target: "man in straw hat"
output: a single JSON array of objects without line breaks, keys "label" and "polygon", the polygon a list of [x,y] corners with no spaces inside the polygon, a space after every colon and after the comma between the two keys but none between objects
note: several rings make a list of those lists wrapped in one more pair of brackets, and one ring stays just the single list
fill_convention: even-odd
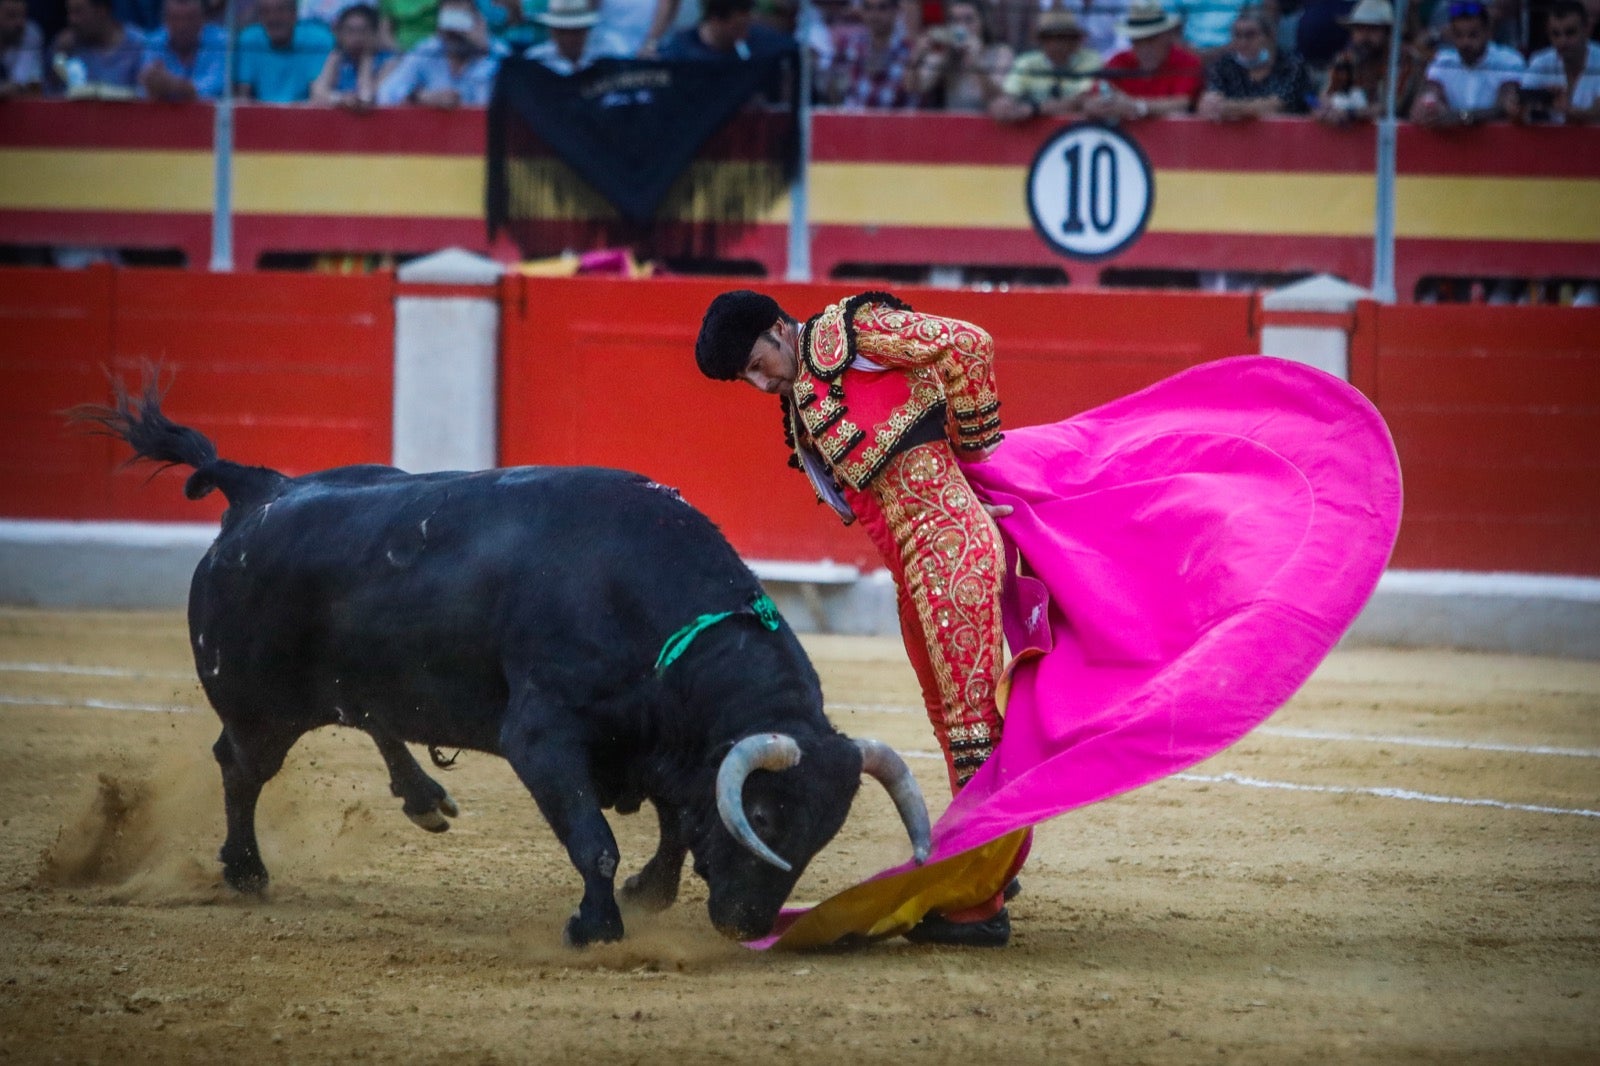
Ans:
[{"label": "man in straw hat", "polygon": [[1050,9],[1039,16],[1034,31],[1038,48],[1021,55],[1013,62],[1002,83],[1002,94],[991,103],[989,110],[992,117],[1001,122],[1019,122],[1041,115],[1056,118],[1082,112],[1083,101],[1097,88],[1095,73],[1100,67],[1099,55],[1086,45],[1085,31],[1074,12]]},{"label": "man in straw hat", "polygon": [[1104,66],[1110,92],[1086,102],[1085,111],[1091,118],[1129,120],[1189,113],[1204,84],[1204,69],[1199,57],[1179,43],[1180,18],[1163,10],[1158,3],[1140,1],[1132,5],[1118,27],[1131,43],[1129,48],[1111,57]]},{"label": "man in straw hat", "polygon": [[[919,313],[886,292],[864,293],[831,305],[803,323],[795,320],[769,295],[741,289],[716,296],[704,316],[694,352],[698,369],[712,380],[741,381],[779,399],[793,466],[806,474],[818,496],[849,523],[859,520],[885,560],[897,586],[902,634],[954,791],[959,791],[988,758],[1002,733],[997,696],[1006,659],[999,601],[1007,565],[995,518],[1010,513],[1011,507],[987,507],[968,483],[961,464],[983,463],[1001,442],[991,338],[982,328],[963,321]],[[1009,916],[999,895],[971,910],[930,916],[906,935],[918,942],[997,947],[1010,941]]]},{"label": "man in straw hat", "polygon": [[[1315,117],[1326,123],[1337,124],[1353,120],[1371,121],[1381,117],[1384,109],[1391,35],[1393,31],[1394,13],[1390,0],[1360,0],[1348,16],[1340,20],[1350,36],[1346,47],[1335,57],[1320,95]],[[1418,86],[1416,66],[1408,50],[1402,50],[1396,100],[1396,115],[1402,117],[1409,111]]]},{"label": "man in straw hat", "polygon": [[606,34],[593,31],[600,18],[588,0],[550,0],[546,9],[533,17],[549,31],[549,39],[527,49],[525,56],[541,63],[560,75],[571,75],[591,65],[596,60],[617,54],[606,45]]}]

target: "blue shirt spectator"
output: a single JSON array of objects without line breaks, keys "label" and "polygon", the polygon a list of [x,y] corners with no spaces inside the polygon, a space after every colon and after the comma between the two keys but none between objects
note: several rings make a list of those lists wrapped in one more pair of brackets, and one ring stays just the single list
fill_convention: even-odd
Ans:
[{"label": "blue shirt spectator", "polygon": [[412,103],[436,107],[487,106],[504,47],[489,42],[484,20],[472,0],[443,0],[439,8],[436,33],[405,54],[379,85],[377,102],[381,107]]},{"label": "blue shirt spectator", "polygon": [[147,38],[140,74],[140,86],[148,98],[177,101],[220,98],[224,88],[227,36],[221,26],[205,22],[201,0],[166,0],[162,28]]},{"label": "blue shirt spectator", "polygon": [[294,103],[309,100],[310,90],[334,45],[333,32],[323,23],[309,19],[297,20],[296,0],[259,0],[257,9],[260,20],[239,33],[236,61],[235,80],[238,93],[265,103]]},{"label": "blue shirt spectator", "polygon": [[22,92],[37,91],[43,80],[43,35],[38,25],[27,18],[26,0],[0,0],[0,69],[0,99]]},{"label": "blue shirt spectator", "polygon": [[698,25],[679,32],[664,40],[659,47],[659,58],[674,60],[744,60],[776,56],[795,50],[794,38],[753,20],[754,0],[704,0]]}]

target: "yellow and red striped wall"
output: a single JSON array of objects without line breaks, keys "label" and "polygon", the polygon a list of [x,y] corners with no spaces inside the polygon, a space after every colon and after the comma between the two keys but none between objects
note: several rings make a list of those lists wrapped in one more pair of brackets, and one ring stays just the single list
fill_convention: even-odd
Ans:
[{"label": "yellow and red striped wall", "polygon": [[[1153,213],[1144,236],[1110,259],[1089,263],[1062,258],[1032,231],[1024,189],[1030,161],[1059,125],[1044,121],[1004,127],[978,115],[817,113],[809,181],[812,276],[827,279],[844,263],[1061,268],[1073,286],[1094,285],[1107,267],[1264,272],[1326,271],[1363,284],[1371,277],[1375,140],[1371,127],[1329,128],[1302,119],[1223,125],[1196,120],[1169,120],[1124,127],[1153,165],[1155,186]],[[490,248],[483,223],[485,113],[407,109],[358,114],[332,108],[246,106],[237,109],[234,204],[236,261],[248,269],[266,252],[420,253],[451,244],[508,257],[508,248]],[[1600,129],[1488,127],[1442,133],[1403,125],[1397,150],[1397,283],[1403,300],[1425,276],[1595,277],[1600,274]],[[212,111],[204,105],[9,102],[0,116],[0,242],[181,248],[193,267],[210,261]],[[723,250],[723,258],[755,260],[773,277],[786,276],[788,202]]]}]

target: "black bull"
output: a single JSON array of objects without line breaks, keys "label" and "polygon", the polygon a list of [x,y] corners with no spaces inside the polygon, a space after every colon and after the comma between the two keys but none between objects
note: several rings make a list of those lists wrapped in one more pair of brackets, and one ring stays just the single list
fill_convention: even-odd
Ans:
[{"label": "black bull", "polygon": [[[584,881],[584,895],[564,934],[573,945],[620,938],[624,925],[612,884],[620,855],[602,808],[632,813],[648,798],[660,818],[659,850],[621,889],[629,905],[659,910],[675,900],[685,857],[709,885],[709,918],[723,934],[744,939],[766,934],[807,863],[840,829],[864,771],[888,786],[920,856],[927,852],[927,810],[903,761],[880,742],[850,740],[826,721],[819,679],[793,632],[782,620],[750,611],[762,589],[713,524],[669,489],[622,471],[555,467],[412,475],[382,465],[338,468],[296,478],[219,459],[206,436],[164,418],[153,382],[137,400],[118,387],[115,407],[82,407],[73,414],[130,443],[138,458],[195,468],[184,490],[193,499],[219,488],[229,501],[218,538],[196,568],[188,601],[191,643],[200,680],[224,727],[214,749],[225,787],[227,835],[219,855],[227,882],[240,891],[260,891],[268,881],[253,827],[257,798],[299,736],[327,724],[349,725],[372,736],[407,815],[427,830],[445,830],[457,804],[417,763],[406,742],[502,754],[529,790]],[[658,656],[673,635],[700,615],[735,613],[700,630],[675,662],[658,668]]]}]

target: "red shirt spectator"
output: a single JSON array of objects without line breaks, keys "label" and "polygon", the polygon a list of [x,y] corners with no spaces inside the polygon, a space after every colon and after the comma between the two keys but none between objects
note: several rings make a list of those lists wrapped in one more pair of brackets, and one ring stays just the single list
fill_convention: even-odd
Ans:
[{"label": "red shirt spectator", "polygon": [[1139,98],[1186,96],[1192,101],[1200,92],[1204,83],[1204,68],[1200,57],[1181,45],[1174,44],[1166,58],[1155,71],[1141,74],[1138,58],[1131,48],[1115,54],[1103,64],[1107,71],[1129,71],[1130,75],[1115,78],[1113,84],[1127,95]]},{"label": "red shirt spectator", "polygon": [[1204,86],[1204,67],[1199,57],[1178,43],[1181,19],[1164,11],[1157,3],[1135,0],[1118,27],[1131,43],[1130,47],[1112,56],[1105,64],[1105,79],[1110,88],[1110,95],[1085,101],[1085,113],[1092,118],[1123,121],[1191,112]]}]

